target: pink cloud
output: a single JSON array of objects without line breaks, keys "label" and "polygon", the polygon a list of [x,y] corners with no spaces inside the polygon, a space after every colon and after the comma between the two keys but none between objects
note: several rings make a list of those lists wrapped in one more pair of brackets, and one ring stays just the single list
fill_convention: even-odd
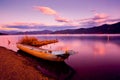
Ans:
[{"label": "pink cloud", "polygon": [[99,14],[95,14],[95,15],[93,19],[96,23],[101,23],[106,22],[107,19],[108,21],[109,17],[107,14],[101,13]]},{"label": "pink cloud", "polygon": [[99,13],[95,12],[95,9],[94,11],[94,16],[89,18],[80,19],[74,20],[72,20],[73,24],[75,21],[76,23],[77,24],[82,27],[88,27],[99,26],[105,24],[112,24],[118,22],[120,22],[120,18],[115,19],[111,18],[112,17],[107,14],[103,13]]},{"label": "pink cloud", "polygon": [[42,23],[30,22],[14,22],[12,23],[8,23],[0,25],[5,27],[6,26],[27,26],[31,27],[38,26],[44,26],[46,25]]},{"label": "pink cloud", "polygon": [[37,23],[33,22],[31,23],[23,22],[15,22],[10,25],[15,25],[15,26],[19,25],[23,26],[27,25],[25,26],[30,26],[41,25],[45,25],[41,23]]},{"label": "pink cloud", "polygon": [[81,19],[75,19],[77,20],[66,18],[62,16],[55,10],[49,7],[41,6],[35,6],[34,8],[39,11],[43,13],[44,14],[48,15],[52,15],[53,16],[55,21],[60,22],[65,24],[63,25],[76,26],[80,26],[85,27],[83,26],[88,27],[86,26],[90,27],[97,26],[104,24],[111,23],[112,22],[113,24],[113,20],[115,22],[119,21],[119,19],[110,19],[110,16],[108,14],[102,13],[97,13],[96,10],[92,10],[93,13],[94,11],[94,16],[89,18]]},{"label": "pink cloud", "polygon": [[41,11],[43,14],[50,15],[57,15],[58,13],[54,10],[48,7],[40,6],[35,6],[34,8],[37,10]]},{"label": "pink cloud", "polygon": [[108,18],[109,17],[108,14],[102,13],[96,13],[95,16],[95,18],[99,19]]},{"label": "pink cloud", "polygon": [[99,25],[106,24],[112,24],[120,21],[119,17],[118,19],[114,19],[110,18],[111,17],[107,14],[103,13],[96,13],[95,16],[90,20],[92,21]]},{"label": "pink cloud", "polygon": [[64,17],[61,17],[58,12],[49,7],[39,6],[35,6],[34,8],[38,10],[44,14],[51,15],[54,17],[55,21],[60,22],[68,23],[70,20]]},{"label": "pink cloud", "polygon": [[105,24],[109,21],[107,20],[110,20],[110,18],[108,14],[102,13],[95,13],[93,17],[80,20],[79,23],[83,24],[81,25],[90,26],[98,26],[104,24]]},{"label": "pink cloud", "polygon": [[70,20],[66,18],[58,16],[56,16],[55,20],[59,22],[63,22],[68,23]]},{"label": "pink cloud", "polygon": [[79,26],[80,25],[76,20],[72,20],[64,17],[58,16],[56,16],[55,19],[57,22],[65,23],[64,26]]}]

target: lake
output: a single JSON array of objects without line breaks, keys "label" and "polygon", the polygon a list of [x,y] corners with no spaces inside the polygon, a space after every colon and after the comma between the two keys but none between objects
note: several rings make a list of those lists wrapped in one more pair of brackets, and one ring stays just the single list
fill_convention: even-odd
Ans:
[{"label": "lake", "polygon": [[[67,59],[66,58],[65,62],[60,63],[52,62],[48,62],[43,60],[39,61],[41,65],[37,66],[39,70],[43,72],[45,75],[54,77],[58,80],[120,80],[120,34],[113,35],[113,34],[90,34],[84,35],[86,34],[76,35],[71,35],[67,34],[65,35],[28,35],[30,36],[34,36],[42,40],[47,39],[58,39],[59,41],[60,42],[48,45],[41,47],[44,48],[54,50],[54,49],[63,50],[69,50],[67,49],[73,50],[77,52],[76,54],[72,55]],[[0,46],[3,46],[17,52],[16,42],[22,37],[24,36],[22,35],[3,35],[1,36],[0,37]]]}]

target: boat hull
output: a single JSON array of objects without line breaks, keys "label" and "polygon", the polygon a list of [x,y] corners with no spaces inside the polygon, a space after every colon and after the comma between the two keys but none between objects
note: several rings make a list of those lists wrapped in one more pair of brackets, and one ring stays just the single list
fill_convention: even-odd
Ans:
[{"label": "boat hull", "polygon": [[38,49],[38,48],[31,46],[27,47],[26,45],[21,44],[17,44],[17,47],[21,50],[29,54],[39,58],[51,61],[62,61],[66,60],[62,58],[55,55],[49,53],[43,52],[36,50],[34,49]]}]

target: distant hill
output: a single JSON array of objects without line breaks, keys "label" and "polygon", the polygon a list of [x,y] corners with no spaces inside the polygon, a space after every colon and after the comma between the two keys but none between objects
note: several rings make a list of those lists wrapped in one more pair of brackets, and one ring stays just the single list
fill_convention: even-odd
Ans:
[{"label": "distant hill", "polygon": [[18,34],[16,35],[23,34],[120,34],[120,22],[114,24],[108,25],[110,24],[106,24],[99,26],[97,26],[89,28],[85,28],[71,29],[62,30],[56,31],[47,30],[39,31],[28,31],[24,32],[10,31],[5,32],[7,31],[0,31],[0,35],[9,34],[16,34],[14,35]]},{"label": "distant hill", "polygon": [[0,33],[0,35],[3,35],[3,33]]},{"label": "distant hill", "polygon": [[2,33],[0,33],[0,35],[6,35],[8,34]]},{"label": "distant hill", "polygon": [[120,22],[113,24],[110,25],[106,24],[103,25],[90,28],[86,28],[72,29],[62,30],[53,32],[53,34],[116,34],[120,33]]},{"label": "distant hill", "polygon": [[0,33],[2,33],[2,35],[9,35],[18,33],[18,31],[8,31],[0,30]]},{"label": "distant hill", "polygon": [[44,30],[42,31],[31,31],[27,32],[29,31],[25,32],[19,32],[15,34],[49,34],[53,32],[49,30]]}]

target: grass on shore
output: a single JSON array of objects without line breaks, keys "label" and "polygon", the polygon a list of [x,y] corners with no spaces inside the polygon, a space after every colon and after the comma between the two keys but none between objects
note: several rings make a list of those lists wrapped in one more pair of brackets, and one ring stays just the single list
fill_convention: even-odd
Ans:
[{"label": "grass on shore", "polygon": [[22,38],[20,38],[22,39],[18,41],[18,43],[23,44],[34,46],[39,47],[45,45],[55,43],[59,41],[57,40],[39,40],[35,37],[31,37],[25,36]]}]

